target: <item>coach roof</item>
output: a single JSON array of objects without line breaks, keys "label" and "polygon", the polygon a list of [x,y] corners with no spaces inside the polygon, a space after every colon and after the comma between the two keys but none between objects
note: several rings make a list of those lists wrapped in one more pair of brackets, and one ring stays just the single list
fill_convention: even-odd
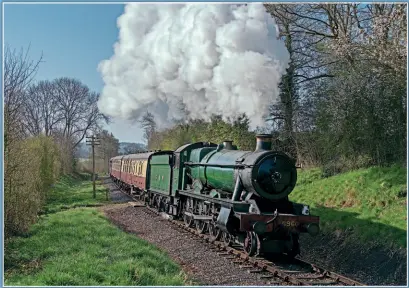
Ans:
[{"label": "coach roof", "polygon": [[134,159],[148,159],[151,155],[155,153],[155,152],[151,151],[153,152],[146,152],[135,154],[124,155],[124,160],[127,159],[125,160]]},{"label": "coach roof", "polygon": [[111,160],[119,160],[123,158],[124,156],[125,155],[120,155],[118,156],[112,157]]}]

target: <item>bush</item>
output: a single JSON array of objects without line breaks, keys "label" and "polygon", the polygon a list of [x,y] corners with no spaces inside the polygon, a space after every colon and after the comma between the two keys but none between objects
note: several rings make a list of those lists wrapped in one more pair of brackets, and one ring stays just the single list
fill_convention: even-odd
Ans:
[{"label": "bush", "polygon": [[4,188],[5,202],[5,235],[8,237],[14,234],[22,234],[26,233],[30,225],[36,222],[38,212],[44,204],[49,190],[58,178],[60,169],[60,161],[57,147],[51,138],[43,136],[39,136],[13,142],[13,145],[8,145],[5,150],[5,183]]}]

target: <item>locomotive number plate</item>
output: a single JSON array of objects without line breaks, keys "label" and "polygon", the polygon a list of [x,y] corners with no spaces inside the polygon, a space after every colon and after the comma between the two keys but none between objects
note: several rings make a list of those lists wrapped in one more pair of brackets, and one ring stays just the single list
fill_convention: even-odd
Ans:
[{"label": "locomotive number plate", "polygon": [[287,227],[296,227],[300,224],[298,222],[294,221],[283,221],[282,224]]}]

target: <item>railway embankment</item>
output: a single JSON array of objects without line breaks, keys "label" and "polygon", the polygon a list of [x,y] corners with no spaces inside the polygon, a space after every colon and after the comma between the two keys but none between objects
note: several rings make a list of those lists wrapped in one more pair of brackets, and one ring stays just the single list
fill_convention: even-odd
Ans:
[{"label": "railway embankment", "polygon": [[[202,283],[226,285],[258,282],[253,275],[229,267],[225,259],[210,255],[211,251],[198,251],[198,244],[181,236],[172,242],[169,227],[164,223],[159,224],[145,215],[135,215],[136,209],[126,204],[112,204],[112,202],[129,202],[128,198],[121,192],[111,188],[110,199],[106,200],[106,188],[98,184],[96,200],[92,198],[92,185],[90,181],[78,178],[66,177],[59,182],[48,197],[48,201],[37,222],[27,234],[7,240],[5,247],[5,285],[183,285],[191,283],[189,278]],[[320,237],[305,237],[301,238],[302,258],[323,267],[370,285],[406,285],[406,234],[407,224],[406,169],[395,166],[388,168],[369,168],[324,178],[319,169],[300,171],[297,187],[290,196],[291,200],[310,204],[312,214],[320,216],[322,229]],[[220,276],[207,278],[209,268],[216,267],[226,267]],[[185,252],[177,248],[181,241],[191,241],[191,245],[184,244]],[[164,238],[158,237],[155,227],[163,231],[168,230]],[[133,220],[142,218],[147,222],[139,224]],[[201,262],[210,261],[206,266],[196,262],[199,257]]]},{"label": "railway embankment", "polygon": [[406,285],[407,277],[407,188],[406,184],[407,170],[399,166],[390,167],[375,167],[357,170],[329,177],[323,177],[322,171],[318,169],[299,171],[297,186],[290,196],[291,200],[311,205],[311,214],[320,216],[321,236],[312,238],[307,235],[301,238],[302,258],[352,278],[363,281],[370,285]]},{"label": "railway embankment", "polygon": [[[80,177],[64,177],[54,187],[48,196],[48,201],[38,220],[26,235],[22,235],[8,239],[5,244],[5,284],[23,286],[29,285],[44,286],[76,285],[83,286],[92,286],[109,285],[113,286],[176,285],[184,285],[190,283],[179,265],[174,262],[166,253],[146,241],[125,232],[109,222],[96,206],[109,206],[110,200],[106,200],[106,188],[100,184],[97,185],[96,200],[92,196],[92,182],[85,180]],[[111,199],[119,203],[122,199]]]}]

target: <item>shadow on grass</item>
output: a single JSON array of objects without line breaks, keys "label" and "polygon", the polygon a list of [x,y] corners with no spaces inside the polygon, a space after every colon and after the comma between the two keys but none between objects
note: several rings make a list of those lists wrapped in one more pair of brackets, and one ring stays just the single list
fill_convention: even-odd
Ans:
[{"label": "shadow on grass", "polygon": [[406,248],[407,231],[390,225],[379,223],[377,217],[367,217],[364,219],[360,219],[361,214],[356,212],[348,211],[343,211],[332,208],[322,207],[324,206],[313,207],[312,214],[320,217],[320,225],[322,232],[327,233],[344,234],[353,235],[356,240],[361,240],[362,242],[381,243],[385,244],[389,247],[393,245]]},{"label": "shadow on grass", "polygon": [[326,233],[348,231],[364,242],[377,241],[402,247],[406,247],[407,216],[407,205],[406,168],[395,165],[390,167],[374,167],[352,171],[327,178],[321,178],[319,169],[313,169],[300,172],[300,180],[289,199],[299,203],[305,203],[311,206],[311,212],[321,218],[321,226]]},{"label": "shadow on grass", "polygon": [[406,285],[407,257],[406,246],[407,232],[402,229],[376,222],[376,218],[363,219],[359,219],[360,214],[355,212],[340,211],[324,207],[313,208],[313,214],[320,216],[321,233],[314,238],[309,235],[302,235],[301,240],[301,257],[318,265],[321,265],[330,270],[336,271],[346,276],[368,285]]}]

